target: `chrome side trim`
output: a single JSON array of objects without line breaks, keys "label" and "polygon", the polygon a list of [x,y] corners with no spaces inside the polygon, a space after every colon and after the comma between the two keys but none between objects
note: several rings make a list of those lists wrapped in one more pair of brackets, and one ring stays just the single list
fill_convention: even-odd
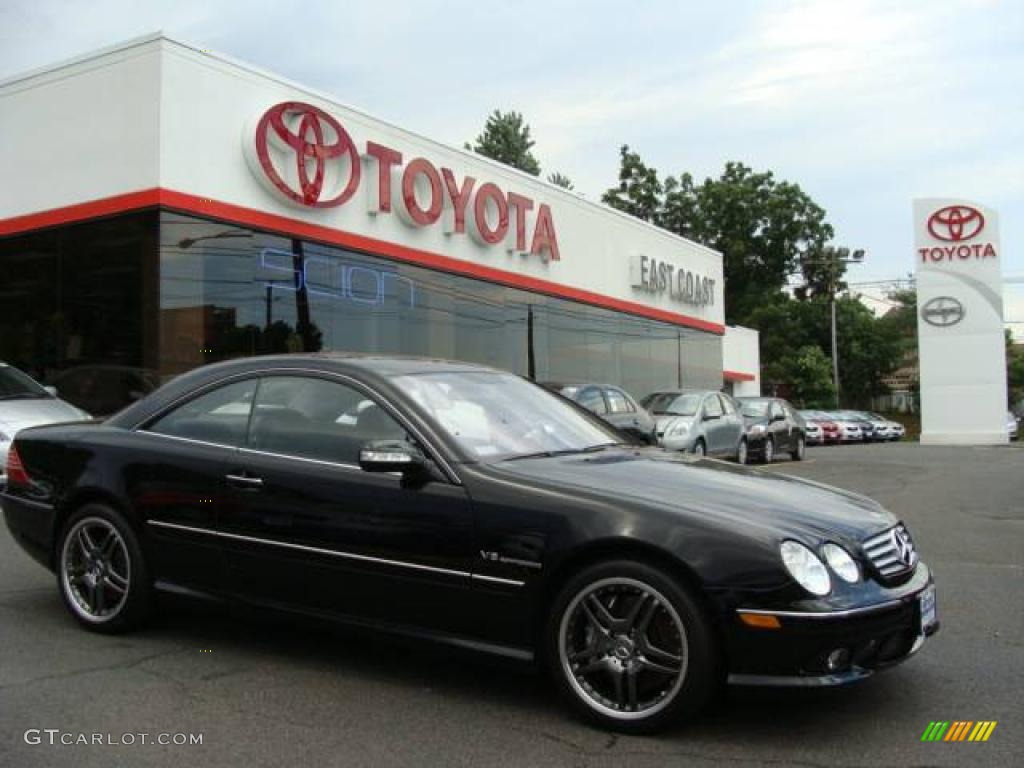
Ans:
[{"label": "chrome side trim", "polygon": [[473,580],[501,584],[511,586],[520,587],[524,586],[525,582],[520,580],[502,578],[473,573],[470,578]]},{"label": "chrome side trim", "polygon": [[145,430],[137,429],[132,432],[136,434],[152,436],[160,438],[221,449],[234,452],[239,449],[235,446],[210,442],[201,440]]},{"label": "chrome side trim", "polygon": [[458,570],[447,569],[407,562],[297,544],[270,539],[250,536],[156,520],[147,520],[149,524],[157,527],[208,535],[238,541],[274,546],[361,562],[366,562],[446,575],[467,579],[490,581],[511,586],[523,586],[524,582],[480,575]]},{"label": "chrome side trim", "polygon": [[808,611],[791,611],[736,608],[736,613],[742,613],[760,615],[766,615],[785,618],[791,618],[821,620],[835,619],[878,612],[898,607],[905,603],[906,599],[896,599],[881,603],[855,608],[842,610],[814,612]]},{"label": "chrome side trim", "polygon": [[360,474],[365,471],[357,465],[343,462],[336,462],[320,459],[316,459],[288,454],[265,451],[246,447],[242,447],[237,450],[242,454],[250,454],[277,458],[296,461],[346,470],[360,472]]}]

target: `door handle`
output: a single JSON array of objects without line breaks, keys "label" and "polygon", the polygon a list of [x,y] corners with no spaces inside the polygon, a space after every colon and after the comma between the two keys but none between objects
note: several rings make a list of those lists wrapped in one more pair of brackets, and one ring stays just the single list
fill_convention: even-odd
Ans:
[{"label": "door handle", "polygon": [[245,475],[226,474],[225,478],[230,486],[247,490],[255,490],[263,486],[263,482],[262,478]]}]

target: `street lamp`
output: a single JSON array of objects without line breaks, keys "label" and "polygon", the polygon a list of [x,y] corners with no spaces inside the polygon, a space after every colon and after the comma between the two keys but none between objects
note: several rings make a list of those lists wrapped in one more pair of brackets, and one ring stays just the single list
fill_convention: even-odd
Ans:
[{"label": "street lamp", "polygon": [[827,255],[820,259],[802,260],[802,265],[819,265],[827,268],[831,318],[831,349],[836,409],[840,408],[839,371],[837,337],[837,323],[836,296],[840,264],[857,264],[862,263],[865,253],[863,249],[851,251],[847,248],[826,248]]}]

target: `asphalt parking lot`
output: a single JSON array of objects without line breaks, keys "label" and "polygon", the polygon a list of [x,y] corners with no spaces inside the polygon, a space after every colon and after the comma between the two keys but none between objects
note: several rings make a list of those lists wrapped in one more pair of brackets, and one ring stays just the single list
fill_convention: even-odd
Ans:
[{"label": "asphalt parking lot", "polygon": [[[913,660],[855,688],[823,691],[735,690],[709,715],[657,738],[619,737],[579,723],[558,703],[544,680],[532,672],[452,650],[417,646],[280,618],[268,619],[175,603],[144,633],[108,638],[79,630],[60,604],[53,577],[23,554],[0,525],[0,766],[140,766],[197,761],[204,765],[487,766],[716,765],[878,766],[897,765],[1019,765],[1024,743],[1020,698],[1024,683],[1024,453],[1022,447],[958,449],[896,444],[810,449],[805,463],[781,461],[766,471],[791,473],[870,494],[904,518],[938,581],[941,631]],[[203,733],[201,746],[26,745],[25,730],[49,728],[71,733]],[[998,720],[988,743],[921,743],[921,735],[930,720]]]}]

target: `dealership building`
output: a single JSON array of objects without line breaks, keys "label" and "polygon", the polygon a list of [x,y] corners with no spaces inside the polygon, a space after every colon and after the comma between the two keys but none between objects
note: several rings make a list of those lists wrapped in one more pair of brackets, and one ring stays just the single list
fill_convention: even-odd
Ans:
[{"label": "dealership building", "polygon": [[157,34],[0,82],[0,360],[20,367],[87,409],[107,413],[166,379],[204,363],[244,355],[294,351],[345,351],[436,356],[485,363],[545,381],[614,383],[637,395],[678,386],[759,394],[758,334],[725,326],[721,254],[476,154],[441,144],[374,118],[279,77]]}]

